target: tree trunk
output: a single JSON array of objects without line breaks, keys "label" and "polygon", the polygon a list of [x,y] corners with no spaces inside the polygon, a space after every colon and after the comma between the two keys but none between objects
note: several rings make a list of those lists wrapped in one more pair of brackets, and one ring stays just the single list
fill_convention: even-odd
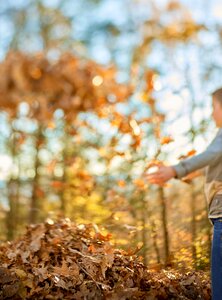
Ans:
[{"label": "tree trunk", "polygon": [[[68,146],[68,145],[67,141],[68,137],[65,131],[64,132],[64,143],[63,141],[64,146],[62,154],[63,166],[63,175],[61,179],[63,183],[66,183],[68,179],[67,178],[67,159],[69,159],[68,150],[67,152]],[[66,195],[64,187],[60,192],[60,209],[62,217],[66,217],[67,215],[67,208]]]},{"label": "tree trunk", "polygon": [[166,200],[164,195],[164,191],[162,187],[160,187],[159,190],[159,197],[161,212],[162,224],[163,228],[164,244],[164,264],[166,267],[169,261],[169,238],[167,224],[167,219],[166,204],[165,200]]},{"label": "tree trunk", "polygon": [[142,243],[143,241],[142,255],[144,259],[144,265],[148,265],[147,251],[148,247],[147,238],[147,202],[145,198],[145,192],[143,191],[141,192],[141,196],[142,210]]},{"label": "tree trunk", "polygon": [[[7,238],[8,240],[12,240],[15,236],[15,233],[17,228],[19,200],[19,183],[20,185],[19,176],[19,165],[16,160],[17,159],[16,138],[16,131],[15,131],[12,126],[12,140],[9,146],[12,158],[13,164],[18,166],[18,173],[16,177],[15,178],[11,178],[7,185],[8,195],[8,199],[9,209],[6,218]],[[14,175],[12,174],[12,176],[16,176]]]},{"label": "tree trunk", "polygon": [[196,196],[194,183],[192,181],[191,186],[191,196],[190,200],[191,200],[190,204],[191,210],[191,228],[192,244],[191,242],[192,248],[192,255],[195,271],[197,268],[197,261],[196,244],[195,246],[196,240]]},{"label": "tree trunk", "polygon": [[157,236],[156,229],[156,225],[154,221],[152,221],[151,226],[152,235],[153,243],[154,250],[156,254],[157,262],[159,265],[161,261],[160,258],[160,254],[159,249],[157,243]]},{"label": "tree trunk", "polygon": [[40,209],[40,205],[38,197],[39,178],[39,174],[38,169],[40,165],[39,155],[39,151],[41,147],[43,141],[42,126],[39,125],[39,126],[36,137],[36,152],[34,169],[35,173],[35,177],[33,179],[33,190],[31,200],[30,209],[29,222],[35,224],[37,221],[38,217],[38,213]]},{"label": "tree trunk", "polygon": [[15,180],[11,179],[9,183],[8,184],[8,196],[9,206],[9,210],[7,214],[6,220],[7,232],[7,240],[13,240],[15,236],[15,234],[17,227],[17,202],[18,186],[18,182]]}]

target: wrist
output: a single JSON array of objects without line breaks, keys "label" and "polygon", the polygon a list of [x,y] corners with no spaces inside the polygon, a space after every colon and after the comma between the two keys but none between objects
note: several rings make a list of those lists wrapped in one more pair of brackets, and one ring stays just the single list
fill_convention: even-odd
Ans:
[{"label": "wrist", "polygon": [[175,169],[175,167],[174,169],[171,165],[172,176],[173,178],[177,178],[177,173]]}]

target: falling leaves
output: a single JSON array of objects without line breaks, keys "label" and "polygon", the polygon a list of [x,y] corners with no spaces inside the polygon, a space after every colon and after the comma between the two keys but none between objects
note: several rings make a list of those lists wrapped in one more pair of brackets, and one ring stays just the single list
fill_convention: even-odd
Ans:
[{"label": "falling leaves", "polygon": [[164,136],[166,137],[162,137],[160,141],[161,145],[168,144],[171,142],[175,141],[174,140],[173,138],[169,136]]},{"label": "falling leaves", "polygon": [[145,189],[147,185],[144,179],[140,178],[136,178],[138,179],[134,179],[133,182],[136,187],[142,190],[144,190]]},{"label": "falling leaves", "polygon": [[118,180],[117,184],[118,184],[119,187],[124,188],[126,185],[126,181],[122,180]]},{"label": "falling leaves", "polygon": [[177,158],[180,159],[184,159],[192,156],[197,152],[195,151],[197,150],[193,149],[189,151],[188,152],[188,153],[184,155],[181,155]]},{"label": "falling leaves", "polygon": [[146,170],[147,168],[147,170],[152,167],[155,166],[161,166],[165,164],[161,161],[157,159],[153,159],[151,160],[147,163]]}]

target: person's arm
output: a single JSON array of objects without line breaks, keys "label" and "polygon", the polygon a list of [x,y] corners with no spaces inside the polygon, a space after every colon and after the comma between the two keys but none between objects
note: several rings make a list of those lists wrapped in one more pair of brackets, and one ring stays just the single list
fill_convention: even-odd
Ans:
[{"label": "person's arm", "polygon": [[190,173],[199,169],[202,169],[202,172],[204,172],[204,167],[205,167],[212,164],[220,157],[222,157],[222,134],[218,134],[220,135],[216,135],[216,136],[211,143],[206,149],[205,151],[201,153],[190,158],[185,159],[183,160],[179,163],[175,165],[171,165],[171,167],[173,167],[176,172],[176,174],[175,178],[180,178],[184,177]]}]

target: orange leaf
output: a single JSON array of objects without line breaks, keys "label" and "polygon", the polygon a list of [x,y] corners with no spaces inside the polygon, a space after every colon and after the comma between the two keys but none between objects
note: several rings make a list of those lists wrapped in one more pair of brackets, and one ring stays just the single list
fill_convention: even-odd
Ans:
[{"label": "orange leaf", "polygon": [[193,156],[196,152],[196,150],[192,149],[193,150],[189,151],[187,155],[189,156]]},{"label": "orange leaf", "polygon": [[145,184],[144,180],[138,178],[138,179],[133,180],[133,183],[139,188],[144,188],[145,186]]},{"label": "orange leaf", "polygon": [[44,192],[41,188],[37,187],[35,191],[36,194],[38,198],[44,197],[45,193]]},{"label": "orange leaf", "polygon": [[118,186],[121,187],[125,187],[126,186],[126,182],[123,180],[119,180],[118,182]]},{"label": "orange leaf", "polygon": [[181,155],[177,158],[180,159],[184,159],[188,157],[193,156],[196,152],[197,151],[193,149],[191,150],[186,154],[185,155]]},{"label": "orange leaf", "polygon": [[148,169],[154,166],[161,166],[165,164],[163,162],[156,159],[154,159],[152,160],[147,164],[146,169]]},{"label": "orange leaf", "polygon": [[94,253],[96,253],[96,249],[94,245],[92,243],[88,248],[89,252]]},{"label": "orange leaf", "polygon": [[102,241],[109,241],[111,239],[112,235],[111,233],[106,234],[108,235],[103,235],[100,233],[96,233],[94,237],[94,238],[98,239]]},{"label": "orange leaf", "polygon": [[160,140],[161,145],[167,144],[175,140],[173,138],[169,136],[164,136],[166,137],[162,137],[161,142]]},{"label": "orange leaf", "polygon": [[150,71],[146,72],[145,76],[146,82],[146,88],[148,92],[152,92],[154,88],[154,77],[155,73],[154,72],[149,70]]},{"label": "orange leaf", "polygon": [[60,181],[52,181],[51,184],[52,187],[57,188],[62,188],[64,185],[64,183]]}]

